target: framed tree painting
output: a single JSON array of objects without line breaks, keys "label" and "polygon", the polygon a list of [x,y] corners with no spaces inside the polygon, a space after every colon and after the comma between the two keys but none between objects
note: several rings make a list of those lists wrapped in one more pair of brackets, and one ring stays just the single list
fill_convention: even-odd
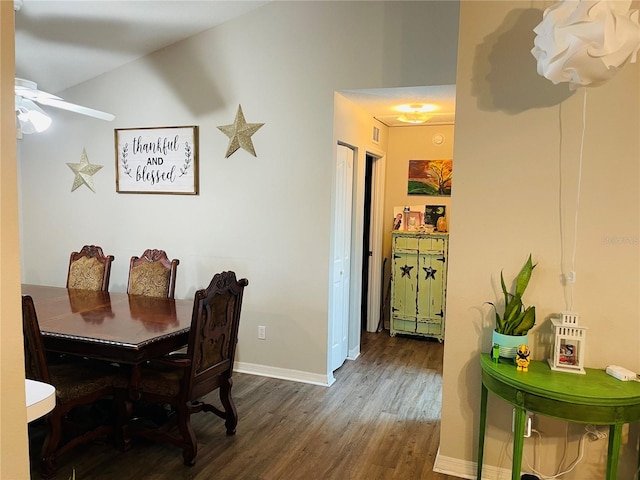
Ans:
[{"label": "framed tree painting", "polygon": [[198,127],[194,126],[178,127],[125,128],[115,130],[116,162],[116,192],[121,193],[198,194]]},{"label": "framed tree painting", "polygon": [[451,196],[452,172],[452,159],[447,160],[409,160],[408,185],[408,195]]}]

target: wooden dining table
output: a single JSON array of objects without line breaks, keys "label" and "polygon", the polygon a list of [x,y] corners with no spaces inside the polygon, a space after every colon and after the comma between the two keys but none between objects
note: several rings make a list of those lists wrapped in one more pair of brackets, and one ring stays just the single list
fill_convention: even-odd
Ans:
[{"label": "wooden dining table", "polygon": [[125,364],[138,365],[148,360],[159,357],[181,348],[187,344],[194,302],[187,300],[130,295],[126,293],[82,290],[58,287],[22,284],[22,294],[33,298],[44,345],[47,350]]}]

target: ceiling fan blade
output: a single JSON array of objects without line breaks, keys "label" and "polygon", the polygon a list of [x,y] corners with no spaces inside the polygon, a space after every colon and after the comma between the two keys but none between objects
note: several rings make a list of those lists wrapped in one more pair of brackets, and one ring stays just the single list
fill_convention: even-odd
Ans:
[{"label": "ceiling fan blade", "polygon": [[40,104],[62,109],[85,115],[108,121],[112,121],[115,117],[114,115],[101,111],[64,101],[58,97],[52,98],[45,97],[32,99]]},{"label": "ceiling fan blade", "polygon": [[15,78],[15,94],[21,97],[31,100],[40,104],[54,107],[108,121],[112,121],[115,117],[114,115],[87,107],[68,102],[57,96],[37,89],[37,84],[29,80],[19,78]]}]

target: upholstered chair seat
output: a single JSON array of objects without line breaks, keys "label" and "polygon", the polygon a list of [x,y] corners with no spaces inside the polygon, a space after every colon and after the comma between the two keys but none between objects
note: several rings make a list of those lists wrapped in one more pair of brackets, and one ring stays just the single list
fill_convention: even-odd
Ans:
[{"label": "upholstered chair seat", "polygon": [[65,363],[48,366],[52,385],[56,387],[56,398],[58,404],[68,404],[73,402],[78,398],[104,391],[110,390],[119,376],[126,380],[127,377],[122,376],[117,369],[97,362],[75,362],[73,363]]},{"label": "upholstered chair seat", "polygon": [[[169,363],[168,365],[164,365],[152,362],[143,369],[144,375],[142,375],[138,385],[139,391],[147,394],[173,396],[177,395],[180,391],[185,372],[184,368],[177,368]],[[184,360],[185,356],[172,355],[171,360],[178,360],[181,356]]]}]

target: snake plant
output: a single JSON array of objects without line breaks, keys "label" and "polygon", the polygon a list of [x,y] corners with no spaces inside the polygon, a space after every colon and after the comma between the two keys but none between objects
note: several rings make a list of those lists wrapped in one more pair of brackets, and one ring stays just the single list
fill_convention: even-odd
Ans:
[{"label": "snake plant", "polygon": [[515,286],[515,293],[508,293],[502,272],[501,273],[501,285],[504,297],[505,306],[503,315],[499,315],[496,305],[490,302],[486,302],[494,307],[496,320],[495,331],[503,335],[524,336],[535,324],[535,307],[531,306],[525,307],[522,301],[522,297],[531,277],[532,272],[536,265],[532,264],[531,253],[520,271],[516,279]]}]

